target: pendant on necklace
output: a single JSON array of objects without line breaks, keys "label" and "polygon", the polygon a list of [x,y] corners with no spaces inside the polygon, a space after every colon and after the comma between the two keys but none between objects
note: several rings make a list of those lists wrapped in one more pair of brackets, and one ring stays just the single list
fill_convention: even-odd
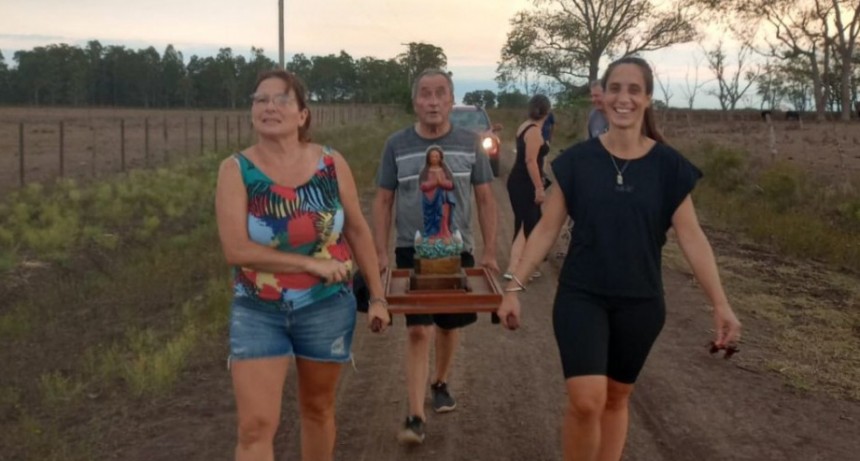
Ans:
[{"label": "pendant on necklace", "polygon": [[619,172],[616,177],[616,180],[618,186],[623,185],[623,177]]}]

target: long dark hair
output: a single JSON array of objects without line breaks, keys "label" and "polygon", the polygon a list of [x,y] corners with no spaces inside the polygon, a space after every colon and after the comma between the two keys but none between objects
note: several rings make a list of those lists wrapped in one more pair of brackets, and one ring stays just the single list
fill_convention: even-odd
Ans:
[{"label": "long dark hair", "polygon": [[[601,81],[602,87],[605,93],[607,89],[608,79],[616,67],[623,64],[630,64],[638,66],[642,73],[645,83],[645,89],[646,93],[649,97],[653,96],[654,86],[654,79],[653,72],[650,66],[644,59],[633,56],[626,56],[611,63],[606,70]],[[644,117],[642,127],[642,133],[646,136],[662,143],[666,143],[667,141],[656,125],[656,118],[653,108],[650,104],[644,111]]]},{"label": "long dark hair", "polygon": [[272,69],[260,73],[254,87],[255,91],[263,81],[272,78],[276,78],[282,80],[286,85],[286,92],[293,90],[299,110],[307,110],[307,116],[304,124],[298,128],[298,133],[299,141],[304,142],[311,142],[310,130],[312,117],[310,109],[307,106],[307,91],[305,85],[299,77],[292,73],[282,69]]}]

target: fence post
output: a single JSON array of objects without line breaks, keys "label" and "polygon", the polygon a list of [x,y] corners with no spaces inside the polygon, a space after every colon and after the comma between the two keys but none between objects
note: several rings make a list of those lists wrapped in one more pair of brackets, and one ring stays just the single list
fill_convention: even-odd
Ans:
[{"label": "fence post", "polygon": [[165,115],[163,118],[163,155],[165,163],[169,162],[169,143],[168,130],[167,119]]},{"label": "fence post", "polygon": [[120,122],[121,152],[121,171],[124,172],[126,171],[125,146],[125,126],[124,119],[121,119]]},{"label": "fence post", "polygon": [[149,156],[149,128],[148,117],[144,117],[144,126],[145,134],[144,138],[145,144],[145,164],[147,167],[150,165]]},{"label": "fence post", "polygon": [[204,152],[204,118],[202,115],[200,118],[199,134],[200,144],[200,154],[201,156]]},{"label": "fence post", "polygon": [[59,173],[60,179],[64,177],[64,132],[64,122],[60,120],[59,125]]},{"label": "fence post", "polygon": [[97,159],[96,136],[96,131],[93,125],[92,119],[90,119],[90,126],[92,145],[91,171],[91,177],[94,178],[96,177],[96,163]]},{"label": "fence post", "polygon": [[243,141],[242,138],[242,123],[241,116],[237,114],[237,148],[241,148],[241,145]]},{"label": "fence post", "polygon": [[214,149],[217,153],[218,149],[218,116],[214,116],[213,119],[213,129]]},{"label": "fence post", "polygon": [[24,132],[24,123],[20,121],[19,126],[19,185],[23,187],[25,184],[25,173]]},{"label": "fence post", "polygon": [[187,155],[189,154],[189,150],[188,129],[188,118],[183,116],[184,120],[184,154]]},{"label": "fence post", "polygon": [[225,117],[226,137],[226,148],[229,149],[231,145],[230,142],[230,116],[228,115],[226,116]]}]

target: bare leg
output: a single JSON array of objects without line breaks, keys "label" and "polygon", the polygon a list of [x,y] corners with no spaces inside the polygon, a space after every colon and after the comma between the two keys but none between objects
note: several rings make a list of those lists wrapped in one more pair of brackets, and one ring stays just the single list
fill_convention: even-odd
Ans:
[{"label": "bare leg", "polygon": [[298,375],[298,394],[301,419],[302,461],[331,461],[333,457],[336,431],[335,418],[335,400],[337,384],[342,365],[337,363],[320,362],[297,358],[296,362]]},{"label": "bare leg", "polygon": [[526,240],[523,230],[519,229],[513,242],[510,253],[510,257],[507,272],[512,274],[516,269],[519,262],[521,258],[523,250],[525,246]]},{"label": "bare leg", "polygon": [[601,432],[600,449],[598,461],[620,461],[625,444],[629,420],[629,398],[634,385],[621,383],[608,378],[606,406],[601,421]]},{"label": "bare leg", "polygon": [[448,330],[436,327],[435,347],[435,378],[434,382],[447,382],[448,376],[455,352],[459,339],[459,329],[452,329]]},{"label": "bare leg", "polygon": [[273,441],[278,425],[282,399],[283,385],[288,370],[289,358],[283,357],[232,361],[231,370],[238,415],[238,441],[235,452],[235,460],[240,461],[274,461]]},{"label": "bare leg", "polygon": [[407,383],[409,407],[409,413],[420,417],[426,421],[424,410],[424,402],[429,371],[429,349],[433,332],[433,326],[418,325],[408,327],[408,348],[406,360]]},{"label": "bare leg", "polygon": [[565,414],[563,430],[563,445],[564,461],[596,461],[600,449],[601,431],[601,419],[606,400],[607,378],[603,376],[582,376],[567,379],[568,408]]}]

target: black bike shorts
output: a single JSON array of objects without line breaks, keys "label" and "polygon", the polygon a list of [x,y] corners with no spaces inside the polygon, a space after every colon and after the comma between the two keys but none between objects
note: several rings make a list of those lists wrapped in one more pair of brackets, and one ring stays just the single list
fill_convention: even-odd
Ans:
[{"label": "black bike shorts", "polygon": [[647,298],[614,297],[595,294],[581,290],[559,286],[553,309],[553,328],[561,359],[565,378],[589,375],[602,375],[622,383],[631,384],[635,382],[665,321],[665,304],[662,296]]}]

